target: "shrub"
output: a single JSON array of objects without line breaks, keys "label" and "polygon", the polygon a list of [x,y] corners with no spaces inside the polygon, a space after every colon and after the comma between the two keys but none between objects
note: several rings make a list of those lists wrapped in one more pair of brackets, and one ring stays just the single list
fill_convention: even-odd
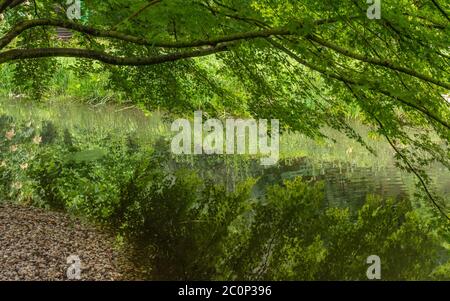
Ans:
[{"label": "shrub", "polygon": [[252,181],[244,183],[234,192],[227,192],[223,185],[218,185],[198,177],[195,172],[182,169],[173,171],[160,161],[151,159],[148,164],[138,169],[124,190],[115,217],[115,223],[121,234],[138,247],[140,264],[146,268],[145,275],[148,279],[167,280],[348,280],[366,279],[367,259],[370,255],[379,255],[382,261],[382,277],[386,280],[415,279],[430,279],[433,271],[439,264],[438,253],[444,251],[431,224],[420,218],[407,202],[369,197],[366,204],[355,215],[345,208],[327,208],[324,201],[322,184],[304,183],[300,178],[270,187],[264,200],[251,198]]},{"label": "shrub", "polygon": [[236,219],[240,218],[246,207],[246,201],[249,197],[250,183],[244,183],[235,193],[227,193],[222,185],[216,185],[211,182],[201,180],[193,171],[182,169],[173,172],[158,166],[158,162],[152,161],[144,167],[138,170],[122,194],[121,207],[116,216],[116,225],[120,225],[121,232],[144,253],[136,259],[147,268],[145,276],[152,279],[175,280],[184,280],[188,279],[205,280],[214,278],[217,274],[216,266],[223,255],[224,243],[229,235],[230,227]]},{"label": "shrub", "polygon": [[85,142],[77,142],[72,136],[69,131],[65,130],[61,141],[55,140],[54,144],[44,146],[34,159],[30,169],[29,176],[36,183],[35,187],[40,200],[34,200],[38,205],[60,210],[67,210],[73,213],[83,215],[99,222],[108,223],[117,206],[121,188],[131,175],[140,155],[129,155],[125,143],[120,140],[103,140],[100,144],[97,140],[96,144],[102,147],[93,147],[89,140],[88,132],[83,138]]},{"label": "shrub", "polygon": [[439,265],[438,252],[443,251],[432,225],[421,218],[406,201],[384,200],[377,197],[369,197],[365,205],[358,211],[357,216],[353,216],[348,209],[338,208],[325,208],[320,185],[310,186],[298,179],[294,181],[285,183],[285,187],[275,185],[269,189],[266,202],[257,204],[254,208],[255,219],[251,226],[234,239],[233,245],[238,246],[230,252],[225,269],[230,269],[229,275],[234,275],[234,279],[247,280],[365,280],[367,267],[366,260],[370,255],[378,255],[382,262],[382,280],[404,280],[429,279],[433,269]]},{"label": "shrub", "polygon": [[30,142],[36,137],[36,131],[31,122],[27,122],[24,124],[19,123],[11,116],[2,115],[0,118],[0,198],[3,199],[28,202],[33,198],[34,194],[31,183],[27,175],[27,171],[31,161],[33,160],[35,154],[38,149],[38,145]]}]

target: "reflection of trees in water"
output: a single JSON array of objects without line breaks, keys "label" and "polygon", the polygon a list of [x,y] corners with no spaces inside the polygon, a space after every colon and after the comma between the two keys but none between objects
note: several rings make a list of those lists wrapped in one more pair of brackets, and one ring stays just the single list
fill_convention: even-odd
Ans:
[{"label": "reflection of trees in water", "polygon": [[[258,176],[260,177],[254,188],[254,192],[255,196],[263,196],[265,189],[268,185],[278,184],[282,184],[283,180],[290,179],[300,176],[307,181],[315,182],[320,181],[325,181],[325,197],[329,205],[338,206],[348,206],[355,209],[360,208],[364,203],[368,195],[372,194],[399,199],[406,199],[413,195],[416,190],[414,176],[406,173],[402,172],[394,166],[382,168],[378,167],[358,167],[351,163],[340,163],[336,162],[330,163],[311,164],[306,158],[301,158],[287,163],[282,161],[279,166],[266,169],[261,169],[253,170],[252,176]],[[450,187],[442,184],[450,180],[450,175],[441,173],[437,178],[441,180],[440,185],[437,185],[438,193],[445,194]],[[440,170],[432,170],[431,174],[439,174]],[[442,185],[447,189],[439,189]]]},{"label": "reflection of trees in water", "polygon": [[373,194],[403,199],[408,197],[411,188],[405,182],[401,173],[393,167],[384,172],[380,172],[371,168],[356,167],[352,164],[340,163],[336,162],[330,163],[323,163],[316,165],[310,163],[305,157],[300,160],[298,160],[292,165],[281,165],[276,169],[266,170],[256,185],[257,187],[256,191],[258,195],[263,195],[265,187],[272,184],[281,184],[283,180],[288,180],[300,176],[307,181],[315,182],[320,181],[325,181],[325,197],[329,204],[335,206],[347,206],[358,208],[365,202],[367,195]]},{"label": "reflection of trees in water", "polygon": [[[160,155],[171,158],[171,169],[184,168],[195,169],[204,178],[211,179],[217,183],[225,184],[230,191],[234,189],[236,184],[250,177],[258,179],[253,189],[253,196],[258,197],[264,197],[266,187],[275,184],[282,185],[284,180],[291,180],[300,176],[306,181],[314,182],[325,181],[325,198],[329,205],[350,207],[356,209],[360,208],[364,203],[368,195],[377,195],[399,199],[406,199],[413,195],[416,190],[414,176],[401,171],[395,167],[387,155],[382,158],[372,157],[372,161],[365,160],[361,163],[357,160],[334,160],[330,162],[324,162],[314,158],[299,157],[280,160],[277,165],[269,167],[261,166],[258,158],[250,158],[245,156],[205,155],[173,156],[170,152],[170,147],[166,142],[156,148],[166,150]],[[450,174],[443,169],[436,166],[430,169],[430,174],[435,181],[435,187],[440,194],[448,194],[450,189]]]}]

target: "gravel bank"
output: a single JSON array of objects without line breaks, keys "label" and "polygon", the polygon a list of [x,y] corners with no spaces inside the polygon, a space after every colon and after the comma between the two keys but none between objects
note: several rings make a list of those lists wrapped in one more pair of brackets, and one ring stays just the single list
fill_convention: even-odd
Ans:
[{"label": "gravel bank", "polygon": [[122,280],[125,260],[123,256],[113,248],[113,237],[105,232],[83,223],[79,220],[64,214],[52,212],[30,207],[21,206],[5,203],[0,203],[0,280],[67,280],[66,272],[69,267],[67,260],[68,256],[74,255],[79,256],[81,263],[81,280]]}]

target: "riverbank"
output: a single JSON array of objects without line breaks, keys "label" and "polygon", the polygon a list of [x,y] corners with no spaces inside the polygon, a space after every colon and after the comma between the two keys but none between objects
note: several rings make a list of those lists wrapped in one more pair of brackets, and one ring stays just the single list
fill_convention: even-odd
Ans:
[{"label": "riverbank", "polygon": [[67,258],[72,255],[79,256],[81,263],[81,280],[121,280],[125,278],[126,262],[125,256],[119,251],[114,248],[114,238],[107,232],[85,223],[78,219],[62,213],[53,212],[31,207],[4,203],[0,203],[0,281],[17,280],[67,280],[67,271],[70,266],[67,262]]}]

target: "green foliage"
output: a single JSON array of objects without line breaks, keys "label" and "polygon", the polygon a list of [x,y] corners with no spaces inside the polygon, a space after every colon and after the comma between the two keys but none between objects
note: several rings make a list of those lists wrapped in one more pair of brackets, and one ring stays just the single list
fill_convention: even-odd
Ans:
[{"label": "green foliage", "polygon": [[58,137],[58,133],[56,128],[52,121],[44,121],[42,127],[42,134],[41,132],[42,139],[42,143],[45,144],[53,144]]},{"label": "green foliage", "polygon": [[[105,103],[110,100],[133,102],[136,106],[150,110],[155,109],[184,114],[200,109],[212,116],[248,116],[280,120],[283,128],[301,132],[312,138],[324,137],[324,128],[336,129],[368,148],[365,139],[350,126],[347,119],[355,114],[379,136],[387,138],[396,149],[398,166],[420,177],[420,187],[431,184],[426,169],[437,162],[450,169],[449,150],[450,109],[442,95],[449,93],[448,37],[449,32],[447,8],[439,8],[435,1],[421,0],[383,0],[381,20],[371,20],[366,16],[369,4],[356,1],[276,0],[252,1],[222,0],[218,1],[178,0],[151,1],[139,0],[109,1],[84,1],[81,21],[68,22],[64,4],[53,1],[24,2],[14,7],[5,7],[0,22],[0,63],[3,93],[24,94],[32,99],[60,95],[92,103]],[[72,29],[73,35],[69,42],[56,38],[55,28],[63,25]],[[21,29],[22,24],[32,24],[38,17],[43,23]],[[437,195],[430,196],[437,205],[442,203]],[[149,63],[144,66],[135,66],[145,61]]]},{"label": "green foliage", "polygon": [[23,202],[60,210],[67,210],[76,214],[80,214],[102,222],[107,222],[118,201],[121,188],[132,173],[135,166],[143,152],[136,152],[130,155],[125,136],[105,139],[94,129],[79,129],[71,133],[67,128],[63,131],[56,126],[54,122],[48,120],[42,123],[41,128],[30,121],[23,121],[3,114],[0,118],[1,127],[0,132],[0,192],[4,198],[18,202]]},{"label": "green foliage", "polygon": [[322,185],[318,184],[311,186],[304,183],[299,178],[293,182],[286,182],[285,187],[275,186],[269,188],[266,199],[253,205],[252,220],[248,225],[242,224],[238,229],[236,237],[232,237],[230,243],[233,247],[227,255],[227,265],[231,266],[230,276],[234,279],[257,280],[265,279],[284,280],[316,279],[316,269],[322,264],[326,264],[325,259],[326,251],[320,238],[320,230],[326,225],[321,224],[320,215],[324,213]]},{"label": "green foliage", "polygon": [[[37,183],[39,198],[44,204],[56,209],[64,209],[104,222],[108,221],[118,203],[118,198],[121,186],[131,174],[132,168],[136,163],[136,157],[127,156],[125,145],[111,141],[104,149],[98,148],[74,151],[74,146],[64,147],[57,146],[43,149],[36,157],[31,166],[30,173],[31,178]],[[75,146],[79,148],[83,146]]]},{"label": "green foliage", "polygon": [[345,280],[366,279],[367,257],[373,254],[380,256],[382,263],[382,280],[448,279],[449,241],[449,228],[443,219],[434,217],[433,210],[415,210],[407,200],[384,200],[378,197],[369,197],[363,207],[355,212],[348,209],[331,207],[324,201],[323,184],[304,181],[300,178],[267,188],[267,193],[260,198],[253,194],[254,180],[243,181],[239,174],[249,162],[237,160],[232,167],[239,170],[234,179],[237,185],[230,187],[217,179],[228,177],[229,173],[221,174],[221,170],[226,167],[220,157],[176,158],[170,154],[167,140],[162,137],[149,149],[134,130],[113,133],[102,128],[71,127],[67,118],[62,125],[49,118],[42,118],[45,122],[0,115],[0,188],[2,195],[11,200],[67,211],[84,216],[109,226],[128,244],[124,246],[135,251],[133,259],[143,268],[143,278],[165,280]]},{"label": "green foliage", "polygon": [[[370,254],[375,254],[382,258],[382,280],[411,280],[428,279],[434,268],[439,265],[438,253],[445,250],[439,246],[439,238],[429,221],[422,218],[417,212],[413,211],[409,202],[405,201],[383,200],[378,197],[370,197],[365,205],[359,210],[356,220],[352,222],[351,217],[346,213],[328,210],[326,219],[330,228],[322,234],[325,240],[330,241],[328,260],[331,264],[327,265],[324,270],[327,279],[352,279],[355,273],[364,271],[358,263],[363,262]],[[345,229],[342,225],[349,225]]]},{"label": "green foliage", "polygon": [[358,212],[356,217],[351,215],[349,209],[325,208],[320,185],[311,187],[298,179],[291,182],[286,182],[285,187],[274,186],[268,192],[266,201],[255,206],[254,220],[247,231],[242,230],[239,237],[231,242],[236,247],[227,257],[227,263],[232,266],[233,279],[264,280],[366,280],[366,258],[373,254],[380,256],[382,263],[382,280],[428,279],[434,268],[439,265],[436,255],[442,248],[432,226],[411,209],[409,203],[390,200],[385,201],[375,197],[368,198],[367,202]]},{"label": "green foliage", "polygon": [[230,225],[241,215],[246,205],[246,200],[249,196],[249,183],[244,184],[235,193],[226,193],[225,187],[208,182],[204,183],[195,173],[187,170],[179,170],[173,173],[168,172],[158,167],[156,162],[151,162],[143,168],[138,170],[122,194],[121,205],[116,221],[120,226],[122,233],[131,240],[141,249],[146,250],[139,259],[147,269],[147,276],[155,279],[174,280],[197,279],[209,280],[215,277],[217,272],[215,266],[223,253],[223,243],[227,239]]},{"label": "green foliage", "polygon": [[35,142],[39,137],[38,133],[31,122],[27,122],[15,123],[15,119],[11,116],[7,115],[0,115],[0,195],[2,195],[2,199],[17,199],[17,201],[30,202],[33,196],[32,182],[27,176],[27,172],[31,161],[38,150],[38,146]]},{"label": "green foliage", "polygon": [[58,61],[55,59],[42,60],[20,61],[16,63],[13,73],[13,92],[17,93],[26,92],[29,97],[39,100],[43,98],[49,87],[51,81],[57,68]]}]

